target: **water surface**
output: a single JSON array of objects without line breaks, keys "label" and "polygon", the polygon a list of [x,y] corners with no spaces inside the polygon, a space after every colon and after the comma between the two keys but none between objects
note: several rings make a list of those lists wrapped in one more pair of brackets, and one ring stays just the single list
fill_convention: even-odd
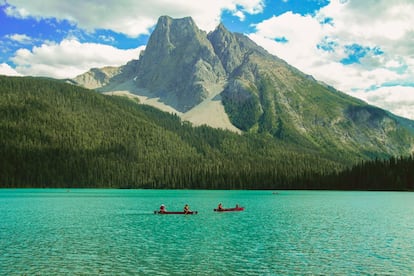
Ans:
[{"label": "water surface", "polygon": [[[378,192],[251,191],[131,190],[63,189],[0,189],[0,275],[43,274],[87,274],[212,275],[269,275],[292,274],[383,274],[414,275],[414,193]],[[194,215],[154,215],[153,211],[163,202],[169,210],[181,210],[186,203],[200,214]],[[246,207],[245,212],[221,213],[212,212],[220,201],[226,207],[232,207],[236,204]]]}]

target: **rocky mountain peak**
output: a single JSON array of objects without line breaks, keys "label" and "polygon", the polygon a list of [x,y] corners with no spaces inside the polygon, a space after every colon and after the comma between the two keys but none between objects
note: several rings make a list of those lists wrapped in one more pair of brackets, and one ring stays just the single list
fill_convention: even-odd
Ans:
[{"label": "rocky mountain peak", "polygon": [[147,48],[163,49],[170,50],[176,47],[175,45],[179,46],[187,40],[191,40],[195,37],[199,36],[202,31],[198,29],[195,23],[191,17],[187,17],[178,19],[174,19],[170,17],[166,16],[160,17],[156,26],[152,34],[148,43]]},{"label": "rocky mountain peak", "polygon": [[145,88],[179,111],[186,111],[198,104],[210,94],[209,86],[225,76],[225,72],[218,57],[215,55],[214,50],[210,42],[207,38],[207,34],[198,28],[190,17],[179,19],[174,19],[164,16],[160,18],[156,27],[150,38],[145,51],[140,58],[136,85],[141,88]]},{"label": "rocky mountain peak", "polygon": [[227,73],[230,74],[234,69],[240,65],[243,59],[244,54],[240,47],[240,46],[235,35],[228,31],[221,22],[214,31],[208,34],[208,38],[212,44],[216,53],[220,59]]}]

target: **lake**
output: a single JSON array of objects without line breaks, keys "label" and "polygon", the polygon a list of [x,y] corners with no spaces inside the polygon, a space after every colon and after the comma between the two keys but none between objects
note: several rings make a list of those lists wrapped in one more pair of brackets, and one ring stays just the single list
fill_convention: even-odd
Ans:
[{"label": "lake", "polygon": [[[345,274],[350,275],[373,274],[414,275],[414,193],[384,192],[296,191],[227,191],[183,190],[112,190],[90,189],[0,189],[0,275],[42,274],[161,275],[275,275],[298,274]],[[154,210],[164,203],[169,211],[181,211],[187,202],[198,215],[155,215]],[[217,213],[212,211],[220,202],[226,207],[233,207],[237,204],[246,207],[244,212]]]}]

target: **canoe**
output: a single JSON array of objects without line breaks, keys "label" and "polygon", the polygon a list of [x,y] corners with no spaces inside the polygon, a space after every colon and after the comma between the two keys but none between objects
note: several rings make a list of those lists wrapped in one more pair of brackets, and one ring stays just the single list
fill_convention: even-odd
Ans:
[{"label": "canoe", "polygon": [[165,215],[172,214],[179,214],[183,215],[187,214],[189,215],[196,214],[199,212],[197,211],[191,211],[186,213],[183,211],[170,211],[160,212],[159,210],[155,210],[154,213],[155,214]]},{"label": "canoe", "polygon": [[224,212],[239,211],[243,211],[244,209],[244,207],[236,207],[234,208],[225,208],[221,209],[215,208],[214,211],[219,212]]}]

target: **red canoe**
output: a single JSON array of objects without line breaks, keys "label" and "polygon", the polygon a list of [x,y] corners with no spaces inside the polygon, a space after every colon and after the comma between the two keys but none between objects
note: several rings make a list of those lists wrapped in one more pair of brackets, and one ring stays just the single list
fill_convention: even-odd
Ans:
[{"label": "red canoe", "polygon": [[214,211],[218,212],[222,212],[237,211],[243,211],[244,209],[244,207],[236,207],[234,208],[225,208],[221,209],[215,208]]},{"label": "red canoe", "polygon": [[154,213],[155,214],[167,215],[170,214],[190,214],[188,215],[196,214],[199,212],[197,211],[191,211],[187,212],[181,211],[170,211],[160,212],[159,210],[155,210]]}]

